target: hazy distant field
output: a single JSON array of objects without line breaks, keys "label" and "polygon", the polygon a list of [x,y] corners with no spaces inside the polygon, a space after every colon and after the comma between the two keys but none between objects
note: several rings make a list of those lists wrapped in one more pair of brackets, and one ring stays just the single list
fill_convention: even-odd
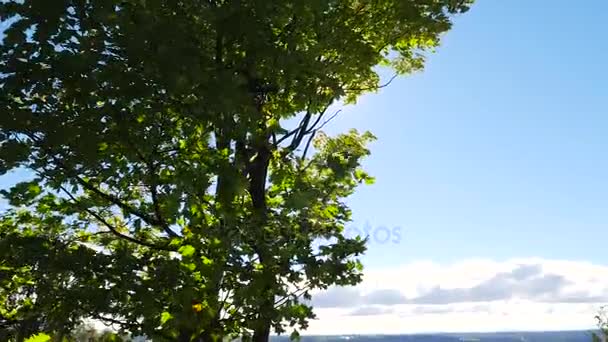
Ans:
[{"label": "hazy distant field", "polygon": [[[526,332],[504,333],[477,333],[455,334],[437,334],[415,335],[384,335],[368,336],[364,335],[358,336],[349,335],[333,336],[302,336],[302,342],[391,342],[403,341],[424,342],[455,342],[466,341],[499,342],[523,341],[534,342],[591,342],[591,331],[564,331],[562,332]],[[288,341],[289,337],[275,337],[273,342],[279,342]]]}]

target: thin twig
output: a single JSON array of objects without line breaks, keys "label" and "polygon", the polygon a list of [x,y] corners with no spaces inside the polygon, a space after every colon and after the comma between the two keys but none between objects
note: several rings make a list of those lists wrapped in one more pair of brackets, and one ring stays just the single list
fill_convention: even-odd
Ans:
[{"label": "thin twig", "polygon": [[307,290],[310,290],[310,283],[309,283],[302,287],[298,287],[293,291],[282,298],[276,301],[275,300],[274,306],[277,307],[283,305],[290,298],[294,297],[298,298],[304,294]]},{"label": "thin twig", "polygon": [[343,110],[339,109],[341,110],[338,110],[330,117],[321,124],[316,130],[320,130],[321,129],[332,120]]},{"label": "thin twig", "polygon": [[386,87],[390,85],[399,75],[400,74],[394,73],[389,80],[383,84],[380,85],[375,87],[359,88],[348,88],[344,90],[348,91],[372,91],[381,89]]},{"label": "thin twig", "polygon": [[323,109],[318,115],[317,119],[310,126],[305,133],[306,134],[311,133],[314,129],[315,131],[316,127],[320,121],[327,111],[327,110],[333,101],[330,101]]}]

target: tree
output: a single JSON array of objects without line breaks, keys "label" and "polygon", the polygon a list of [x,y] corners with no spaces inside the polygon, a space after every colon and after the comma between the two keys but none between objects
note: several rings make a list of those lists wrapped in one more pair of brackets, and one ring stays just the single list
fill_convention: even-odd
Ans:
[{"label": "tree", "polygon": [[[332,118],[331,105],[341,101],[352,104],[359,95],[382,88],[377,66],[391,67],[398,75],[422,68],[425,52],[437,46],[440,34],[451,28],[451,15],[468,10],[471,0],[293,1],[253,1],[70,0],[54,1],[26,0],[0,2],[0,20],[9,23],[0,51],[0,104],[5,110],[0,119],[0,170],[29,169],[35,178],[4,193],[14,208],[2,218],[2,270],[18,281],[2,284],[0,301],[12,303],[11,310],[1,312],[0,324],[20,324],[35,316],[41,330],[60,333],[86,317],[106,321],[134,335],[144,334],[157,340],[208,341],[231,335],[266,342],[271,330],[302,329],[314,315],[308,301],[311,290],[358,283],[362,274],[358,256],[365,250],[365,240],[342,235],[351,214],[343,200],[360,184],[374,181],[360,166],[372,134],[353,131],[331,138],[322,133],[323,125]],[[28,258],[14,252],[21,247],[33,252]],[[53,294],[44,291],[50,280]]]},{"label": "tree", "polygon": [[605,307],[601,307],[600,310],[596,316],[597,324],[598,331],[592,334],[592,340],[595,342],[599,342],[608,341],[608,318],[607,313]]}]

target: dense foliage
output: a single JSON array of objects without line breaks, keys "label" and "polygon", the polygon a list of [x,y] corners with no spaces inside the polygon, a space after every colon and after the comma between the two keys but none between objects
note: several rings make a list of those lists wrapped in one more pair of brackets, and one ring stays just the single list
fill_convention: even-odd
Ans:
[{"label": "dense foliage", "polygon": [[284,332],[287,327],[294,338],[314,315],[308,303],[311,290],[358,283],[362,269],[357,257],[366,250],[364,239],[344,237],[343,229],[351,214],[344,201],[359,184],[373,181],[360,167],[372,134],[353,131],[331,138],[320,131],[331,115],[330,106],[338,101],[353,102],[360,94],[381,88],[376,66],[390,66],[398,73],[407,73],[423,67],[423,53],[437,46],[440,34],[451,28],[451,14],[467,11],[469,0],[313,0],[309,1],[229,0],[137,0],[26,0],[0,2],[0,19],[8,25],[0,49],[0,173],[23,169],[34,178],[2,193],[11,204],[0,220],[0,326],[3,339],[20,339],[42,331],[64,337],[85,318],[111,323],[116,329],[162,341],[208,341],[231,335],[266,342],[271,331]]}]

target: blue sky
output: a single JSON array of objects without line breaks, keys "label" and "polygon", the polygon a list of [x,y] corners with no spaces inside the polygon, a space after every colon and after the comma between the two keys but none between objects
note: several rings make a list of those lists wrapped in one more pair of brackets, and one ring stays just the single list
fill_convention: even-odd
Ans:
[{"label": "blue sky", "polygon": [[[353,289],[331,289],[314,297],[320,319],[312,322],[309,333],[390,333],[430,331],[476,331],[592,328],[598,305],[608,302],[608,260],[605,255],[608,238],[608,72],[605,65],[608,58],[605,21],[608,2],[603,0],[568,1],[564,0],[478,0],[470,12],[458,17],[435,54],[430,55],[424,72],[397,79],[381,92],[363,97],[356,106],[349,106],[325,128],[331,135],[353,128],[372,131],[377,137],[365,168],[378,179],[375,185],[362,187],[348,201],[355,215],[349,232],[369,226],[372,237],[364,262],[367,270],[363,284]],[[0,177],[0,187],[5,187],[15,176]]]},{"label": "blue sky", "polygon": [[372,241],[365,262],[370,267],[393,265],[420,258],[447,261],[473,257],[504,258],[531,256],[607,262],[604,243],[608,240],[608,155],[608,72],[605,66],[608,49],[603,43],[607,32],[603,23],[608,9],[608,1],[585,1],[577,4],[567,1],[499,1],[481,0],[466,14],[457,18],[453,30],[445,36],[442,46],[429,58],[425,72],[397,80],[377,94],[367,96],[355,106],[348,107],[329,129],[334,133],[353,127],[370,130],[378,137],[366,167],[377,179],[377,184],[359,190],[350,201],[356,217],[354,225],[360,227],[367,222],[375,229],[402,227],[401,243],[381,243],[387,234],[379,232],[379,241]]},{"label": "blue sky", "polygon": [[[375,185],[359,189],[349,202],[354,212],[353,232],[371,227],[371,241],[364,262],[367,271],[363,283],[353,289],[333,289],[314,297],[320,319],[311,324],[311,333],[393,333],[410,332],[585,329],[593,327],[598,307],[608,302],[608,261],[605,247],[608,240],[608,72],[604,64],[608,59],[605,22],[608,2],[601,0],[572,1],[479,0],[467,14],[459,17],[436,53],[429,56],[425,72],[398,79],[379,93],[366,96],[355,106],[349,106],[327,129],[334,134],[352,127],[371,131],[378,137],[365,167],[378,179]],[[399,226],[400,239],[387,238],[387,228],[392,231]]]},{"label": "blue sky", "polygon": [[[444,38],[436,53],[429,56],[425,71],[411,76],[399,78],[379,93],[366,96],[355,106],[348,106],[326,129],[331,133],[339,133],[353,127],[371,131],[378,137],[365,167],[378,179],[375,185],[363,187],[349,200],[355,215],[354,227],[370,226],[379,239],[372,239],[365,261],[369,267],[396,265],[423,258],[445,262],[472,257],[505,258],[531,256],[606,262],[604,245],[608,238],[608,195],[608,136],[608,72],[605,66],[608,55],[604,22],[608,3],[602,0],[587,0],[576,6],[571,1],[479,0],[467,14],[457,17],[454,27]],[[400,229],[399,242],[384,243],[386,230]],[[0,178],[0,187],[4,187],[16,178],[10,175]]]}]

